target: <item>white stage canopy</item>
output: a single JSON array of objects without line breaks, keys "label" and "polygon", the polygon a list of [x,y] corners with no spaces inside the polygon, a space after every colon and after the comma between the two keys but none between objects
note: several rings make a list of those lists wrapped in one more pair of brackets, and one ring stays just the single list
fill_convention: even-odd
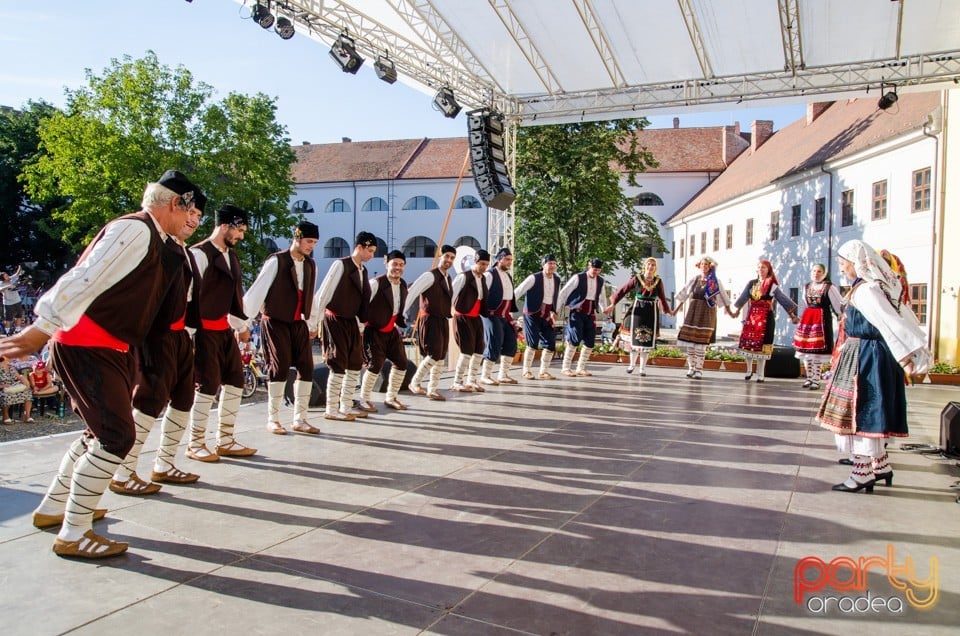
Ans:
[{"label": "white stage canopy", "polygon": [[[960,0],[275,0],[269,3],[274,13],[292,19],[298,32],[330,46],[342,32],[348,33],[371,68],[377,56],[387,54],[395,63],[401,79],[432,95],[443,85],[452,88],[458,102],[468,108],[493,107],[523,125],[620,118],[665,112],[716,109],[749,102],[758,106],[880,94],[881,83],[893,83],[898,91],[922,90],[960,82]],[[255,0],[238,0],[250,8]]]}]

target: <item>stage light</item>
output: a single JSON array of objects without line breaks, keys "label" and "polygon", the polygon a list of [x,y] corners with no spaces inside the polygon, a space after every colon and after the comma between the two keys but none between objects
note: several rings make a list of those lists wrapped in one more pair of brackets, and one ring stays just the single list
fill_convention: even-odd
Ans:
[{"label": "stage light", "polygon": [[439,89],[434,98],[434,105],[443,113],[445,117],[451,118],[455,118],[461,110],[461,106],[456,101],[452,90],[448,87],[444,86]]},{"label": "stage light", "polygon": [[383,56],[378,56],[374,66],[375,71],[378,78],[390,84],[397,82],[398,76],[394,62],[387,57]]},{"label": "stage light", "polygon": [[342,71],[347,73],[356,74],[359,69],[365,61],[357,52],[355,48],[355,41],[346,34],[341,34],[334,43],[330,50],[330,56],[335,61]]},{"label": "stage light", "polygon": [[266,4],[262,4],[257,1],[252,10],[252,17],[255,22],[259,24],[262,28],[267,29],[274,25],[275,20],[274,16],[270,13],[269,2]]},{"label": "stage light", "polygon": [[[893,106],[898,100],[898,96],[896,92],[896,84],[889,84],[881,83],[881,91],[882,95],[878,102],[878,108],[882,110],[886,110]],[[888,86],[893,88],[894,90],[882,93],[884,86]]]},{"label": "stage light", "polygon": [[292,21],[285,17],[281,16],[276,21],[275,31],[281,39],[288,40],[292,38],[296,32]]}]

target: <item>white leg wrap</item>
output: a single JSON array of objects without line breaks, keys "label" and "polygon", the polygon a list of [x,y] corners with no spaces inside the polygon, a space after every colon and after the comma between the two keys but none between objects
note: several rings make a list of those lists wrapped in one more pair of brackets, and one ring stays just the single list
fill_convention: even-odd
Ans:
[{"label": "white leg wrap", "polygon": [[224,384],[221,388],[220,399],[218,410],[218,417],[219,421],[217,443],[218,446],[228,446],[234,442],[234,428],[242,397],[242,388]]},{"label": "white leg wrap", "polygon": [[549,370],[550,364],[554,355],[554,352],[544,348],[541,352],[540,373],[547,373]]},{"label": "white leg wrap", "polygon": [[360,396],[361,400],[368,402],[372,402],[372,396],[374,385],[379,378],[379,374],[372,373],[367,369],[363,374],[361,384]]},{"label": "white leg wrap", "polygon": [[[523,373],[525,374],[531,372],[536,353],[536,350],[530,347],[527,347],[524,352],[523,359]],[[544,350],[545,355],[546,350]]]},{"label": "white leg wrap", "polygon": [[433,393],[439,391],[439,385],[443,370],[443,360],[438,360],[433,362],[433,364],[430,369],[430,374],[428,388],[428,393]]},{"label": "white leg wrap", "polygon": [[283,398],[285,382],[268,382],[267,388],[268,394],[268,422],[279,422],[280,418],[280,409]]},{"label": "white leg wrap", "polygon": [[513,357],[511,356],[502,355],[500,359],[498,380],[507,379],[513,362]]},{"label": "white leg wrap", "polygon": [[483,364],[484,359],[482,354],[474,354],[470,357],[470,361],[468,373],[467,382],[475,385],[478,384],[480,370]]},{"label": "white leg wrap", "polygon": [[190,418],[191,438],[189,444],[189,449],[198,449],[204,445],[208,419],[214,396],[196,392]]},{"label": "white leg wrap", "polygon": [[161,424],[161,440],[155,461],[154,468],[155,472],[166,472],[173,468],[177,450],[189,420],[189,412],[180,411],[168,406]]},{"label": "white leg wrap", "polygon": [[296,422],[307,421],[310,398],[312,393],[313,381],[297,380],[295,384],[294,418]]},{"label": "white leg wrap", "polygon": [[104,450],[98,440],[93,440],[88,443],[88,451],[76,461],[72,478],[69,497],[66,504],[64,522],[59,534],[60,538],[69,541],[76,541],[86,532],[91,529],[94,511],[122,459]]},{"label": "white leg wrap", "polygon": [[495,362],[484,358],[482,358],[482,378],[487,379],[493,379],[493,375],[495,370]]},{"label": "white leg wrap", "polygon": [[62,458],[58,471],[36,511],[42,514],[57,515],[63,513],[69,494],[72,477],[77,460],[87,452],[86,441],[81,434],[70,446]]},{"label": "white leg wrap", "polygon": [[118,467],[114,477],[118,481],[124,482],[128,481],[136,470],[139,455],[145,442],[155,423],[155,418],[134,408],[132,415],[135,423],[135,439],[134,444],[131,449]]},{"label": "white leg wrap", "polygon": [[347,370],[344,376],[344,381],[340,392],[339,405],[341,411],[348,414],[353,408],[353,399],[359,380],[360,374],[360,370]]},{"label": "white leg wrap", "polygon": [[578,357],[577,371],[584,371],[588,360],[592,352],[592,348],[584,346],[581,351],[579,358]]},{"label": "white leg wrap", "polygon": [[464,381],[467,375],[471,359],[471,357],[461,353],[458,358],[454,373],[453,384],[462,384]]},{"label": "white leg wrap", "polygon": [[436,361],[428,355],[421,362],[413,376],[410,383],[414,387],[420,387],[424,380],[428,379],[430,371]]},{"label": "white leg wrap", "polygon": [[389,375],[389,381],[386,393],[386,400],[396,400],[405,377],[406,369],[392,368]]},{"label": "white leg wrap", "polygon": [[326,414],[331,415],[338,412],[340,401],[340,395],[342,388],[344,379],[344,375],[330,371],[327,384],[326,393],[326,405],[325,410]]},{"label": "white leg wrap", "polygon": [[562,362],[562,371],[572,371],[572,362],[577,348],[568,342],[565,347]]}]

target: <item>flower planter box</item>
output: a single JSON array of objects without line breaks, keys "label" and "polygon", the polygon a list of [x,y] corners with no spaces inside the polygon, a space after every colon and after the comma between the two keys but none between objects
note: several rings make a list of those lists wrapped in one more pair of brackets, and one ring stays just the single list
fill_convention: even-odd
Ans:
[{"label": "flower planter box", "polygon": [[931,384],[948,385],[955,385],[960,386],[960,374],[950,373],[928,373],[927,376],[929,379]]},{"label": "flower planter box", "polygon": [[620,358],[617,354],[613,353],[600,353],[598,354],[591,354],[588,362],[610,363],[614,363],[618,362]]},{"label": "flower planter box", "polygon": [[723,369],[726,371],[730,371],[740,373],[746,373],[747,369],[747,363],[744,361],[723,361]]},{"label": "flower planter box", "polygon": [[680,358],[666,357],[658,357],[656,358],[651,358],[649,361],[650,364],[657,366],[680,368],[687,367],[687,359],[684,357]]},{"label": "flower planter box", "polygon": [[703,363],[703,370],[720,370],[722,362],[721,360],[713,359],[705,359]]}]

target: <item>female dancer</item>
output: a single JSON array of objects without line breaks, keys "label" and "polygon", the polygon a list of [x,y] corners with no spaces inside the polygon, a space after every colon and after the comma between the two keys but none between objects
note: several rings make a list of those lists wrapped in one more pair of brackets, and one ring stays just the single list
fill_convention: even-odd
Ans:
[{"label": "female dancer", "polygon": [[687,378],[701,379],[706,346],[716,341],[716,306],[718,302],[724,306],[727,314],[733,317],[725,291],[716,275],[716,261],[705,255],[698,264],[700,273],[689,281],[677,294],[675,299],[676,305],[670,314],[675,315],[678,307],[689,299],[688,310],[685,315],[684,323],[678,334],[678,342],[689,347]]},{"label": "female dancer", "polygon": [[748,282],[734,306],[736,310],[735,315],[739,315],[741,307],[748,304],[747,315],[743,322],[743,327],[739,343],[740,353],[746,358],[747,366],[746,382],[750,380],[753,374],[752,362],[756,359],[757,382],[764,383],[766,362],[772,357],[775,328],[775,317],[773,309],[774,300],[786,310],[794,323],[799,322],[796,313],[797,305],[781,291],[769,260],[760,260],[757,269],[757,278]]},{"label": "female dancer", "polygon": [[605,311],[609,314],[620,300],[633,292],[633,303],[629,315],[624,318],[621,328],[620,342],[626,344],[629,350],[630,364],[626,370],[628,374],[633,372],[636,366],[638,357],[640,362],[639,369],[641,377],[646,375],[644,369],[650,351],[655,347],[659,329],[659,311],[670,314],[670,308],[666,297],[662,280],[657,274],[657,260],[650,256],[643,262],[643,274],[635,275],[613,294],[610,304]]},{"label": "female dancer", "polygon": [[817,414],[820,425],[835,433],[838,451],[855,456],[852,473],[845,482],[833,486],[833,490],[846,492],[871,491],[878,480],[892,486],[893,473],[883,444],[886,438],[908,436],[904,374],[925,372],[932,357],[926,346],[926,337],[913,313],[902,302],[900,284],[896,275],[874,249],[859,240],[852,240],[841,246],[838,252],[840,270],[854,282],[847,296],[844,323],[846,337]]},{"label": "female dancer", "polygon": [[825,264],[817,263],[812,266],[811,273],[812,281],[806,285],[804,294],[806,305],[794,335],[794,344],[796,355],[804,364],[806,377],[802,387],[817,391],[820,387],[823,364],[829,361],[833,352],[834,342],[833,315],[842,316],[842,299],[838,290],[830,281]]}]

